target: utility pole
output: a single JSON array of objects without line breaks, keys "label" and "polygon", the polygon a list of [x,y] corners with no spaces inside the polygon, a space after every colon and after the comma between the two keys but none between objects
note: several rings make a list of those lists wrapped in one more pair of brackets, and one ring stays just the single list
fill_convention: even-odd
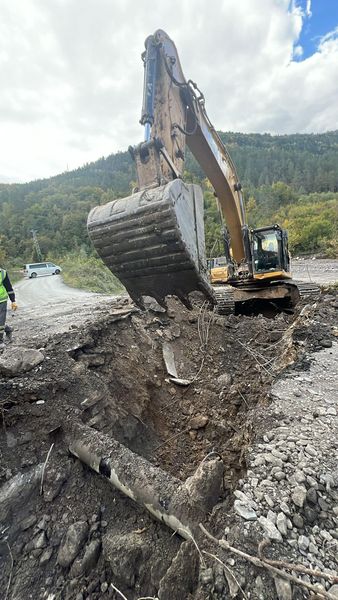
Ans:
[{"label": "utility pole", "polygon": [[42,261],[43,259],[43,258],[38,240],[37,235],[37,231],[33,229],[32,228],[31,232],[33,240],[33,244],[36,252],[37,258],[37,260]]}]

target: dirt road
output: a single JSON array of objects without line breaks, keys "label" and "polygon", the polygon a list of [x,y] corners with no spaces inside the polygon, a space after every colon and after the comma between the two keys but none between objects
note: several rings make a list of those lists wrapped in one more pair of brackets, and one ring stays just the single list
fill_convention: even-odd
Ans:
[{"label": "dirt road", "polygon": [[97,317],[97,311],[110,304],[114,297],[84,291],[72,288],[64,284],[60,276],[46,276],[33,279],[25,279],[14,285],[19,310],[14,314],[10,312],[8,318],[8,324],[12,326],[20,340],[30,340],[36,342],[37,336],[68,331],[71,326],[79,325],[85,321],[89,321]]}]

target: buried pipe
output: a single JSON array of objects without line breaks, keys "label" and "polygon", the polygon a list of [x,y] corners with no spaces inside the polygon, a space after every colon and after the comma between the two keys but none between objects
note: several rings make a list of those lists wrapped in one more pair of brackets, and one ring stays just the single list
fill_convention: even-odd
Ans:
[{"label": "buried pipe", "polygon": [[202,462],[193,475],[183,482],[157,467],[142,457],[134,453],[122,444],[102,433],[82,425],[74,425],[70,431],[71,439],[69,443],[70,452],[102,476],[107,478],[114,487],[146,509],[158,520],[162,522],[186,539],[198,536],[198,524],[204,521],[207,514],[218,500],[223,479],[224,466],[222,461],[218,458]]}]

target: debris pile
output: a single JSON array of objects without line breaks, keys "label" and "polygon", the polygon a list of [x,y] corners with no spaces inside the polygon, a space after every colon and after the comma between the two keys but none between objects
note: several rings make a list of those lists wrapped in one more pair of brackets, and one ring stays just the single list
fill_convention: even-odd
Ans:
[{"label": "debris pile", "polygon": [[9,361],[6,351],[0,359],[0,386],[3,433],[0,444],[0,585],[6,600],[26,598],[57,600],[77,600],[125,597],[132,600],[147,596],[164,600],[192,600],[234,598],[297,600],[316,593],[319,597],[337,597],[338,479],[336,463],[338,425],[336,320],[338,300],[332,291],[323,295],[317,305],[301,307],[296,314],[221,317],[212,313],[198,297],[191,313],[171,298],[167,312],[151,301],[143,313],[122,299],[112,301],[109,311],[101,311],[85,325],[71,327],[69,331],[27,343],[26,362],[39,351],[39,360],[27,368]]}]

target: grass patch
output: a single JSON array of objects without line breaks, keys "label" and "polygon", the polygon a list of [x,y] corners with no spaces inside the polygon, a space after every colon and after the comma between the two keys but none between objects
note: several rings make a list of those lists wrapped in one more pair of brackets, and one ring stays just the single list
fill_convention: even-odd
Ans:
[{"label": "grass patch", "polygon": [[23,274],[20,270],[19,268],[14,268],[16,267],[8,269],[8,274],[11,284],[14,285],[19,281],[23,279]]},{"label": "grass patch", "polygon": [[66,284],[72,287],[98,293],[109,294],[119,294],[125,291],[122,285],[103,263],[100,259],[92,256],[88,257],[82,251],[78,254],[65,255],[58,263],[61,266],[63,279]]}]

